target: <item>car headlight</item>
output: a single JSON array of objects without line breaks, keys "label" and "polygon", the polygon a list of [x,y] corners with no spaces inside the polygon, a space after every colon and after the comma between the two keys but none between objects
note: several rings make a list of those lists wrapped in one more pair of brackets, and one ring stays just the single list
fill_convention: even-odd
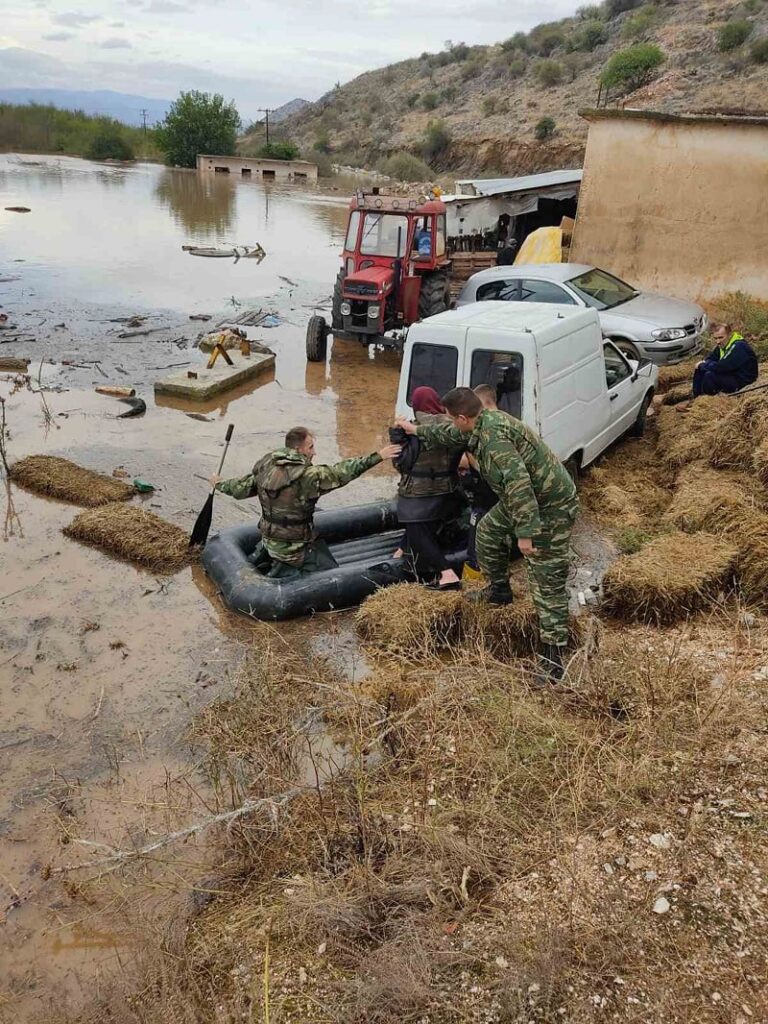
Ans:
[{"label": "car headlight", "polygon": [[348,302],[342,302],[340,305],[340,311],[343,316],[349,316],[351,313],[351,304]]},{"label": "car headlight", "polygon": [[653,330],[651,335],[656,339],[662,341],[667,341],[683,339],[687,337],[686,329],[672,328]]},{"label": "car headlight", "polygon": [[369,319],[378,319],[380,311],[380,306],[377,304],[369,304],[367,314]]}]

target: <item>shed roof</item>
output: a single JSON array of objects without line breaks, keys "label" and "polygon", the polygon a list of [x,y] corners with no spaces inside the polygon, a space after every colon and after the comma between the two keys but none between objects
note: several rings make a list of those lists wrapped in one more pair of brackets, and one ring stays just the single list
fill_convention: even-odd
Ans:
[{"label": "shed roof", "polygon": [[768,127],[768,115],[760,112],[729,113],[695,112],[676,114],[651,110],[632,108],[587,108],[579,111],[581,117],[590,122],[601,120],[643,120],[663,123],[676,124],[757,126]]},{"label": "shed roof", "polygon": [[569,169],[552,171],[512,178],[472,179],[456,180],[457,193],[456,198],[462,197],[462,186],[474,188],[474,195],[487,197],[520,192],[533,191],[570,184],[577,184],[581,182],[583,173],[582,169]]}]

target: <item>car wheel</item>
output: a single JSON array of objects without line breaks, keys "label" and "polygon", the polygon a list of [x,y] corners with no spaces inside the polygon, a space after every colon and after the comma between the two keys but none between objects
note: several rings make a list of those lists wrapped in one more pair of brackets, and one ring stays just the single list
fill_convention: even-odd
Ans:
[{"label": "car wheel", "polygon": [[634,344],[630,340],[619,338],[610,339],[614,342],[613,343],[624,355],[630,359],[638,361],[642,358],[640,353]]},{"label": "car wheel", "polygon": [[647,421],[647,414],[653,398],[653,393],[649,391],[644,398],[634,423],[628,432],[631,437],[642,438],[645,433]]}]

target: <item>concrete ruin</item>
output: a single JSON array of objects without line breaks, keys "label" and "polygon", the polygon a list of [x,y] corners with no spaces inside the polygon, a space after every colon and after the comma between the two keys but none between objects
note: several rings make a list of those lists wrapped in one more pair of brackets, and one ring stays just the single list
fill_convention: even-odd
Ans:
[{"label": "concrete ruin", "polygon": [[234,175],[244,178],[250,178],[262,181],[276,181],[301,183],[318,181],[318,167],[311,162],[300,160],[284,160],[239,156],[223,156],[200,154],[197,158],[197,172]]},{"label": "concrete ruin", "polygon": [[602,109],[581,112],[589,123],[584,172],[570,256],[571,262],[594,263],[641,288],[689,299],[710,299],[727,292],[741,291],[768,301],[768,117],[724,115],[671,115],[646,111]]}]

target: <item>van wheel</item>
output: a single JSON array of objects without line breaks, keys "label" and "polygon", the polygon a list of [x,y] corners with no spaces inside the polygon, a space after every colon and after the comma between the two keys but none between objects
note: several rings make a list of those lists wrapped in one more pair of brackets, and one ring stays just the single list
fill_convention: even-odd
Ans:
[{"label": "van wheel", "polygon": [[317,362],[322,362],[326,359],[328,329],[326,321],[322,316],[315,315],[310,318],[307,328],[306,337],[306,354],[308,361]]},{"label": "van wheel", "polygon": [[636,419],[634,423],[628,432],[631,437],[642,438],[645,434],[647,422],[647,414],[653,398],[653,392],[648,392],[643,400]]},{"label": "van wheel", "polygon": [[639,361],[642,358],[636,346],[629,340],[620,338],[614,338],[616,339],[611,339],[613,343],[624,355],[633,360]]},{"label": "van wheel", "polygon": [[580,475],[580,464],[581,460],[577,454],[573,454],[564,464],[565,468],[575,483],[577,483]]}]

